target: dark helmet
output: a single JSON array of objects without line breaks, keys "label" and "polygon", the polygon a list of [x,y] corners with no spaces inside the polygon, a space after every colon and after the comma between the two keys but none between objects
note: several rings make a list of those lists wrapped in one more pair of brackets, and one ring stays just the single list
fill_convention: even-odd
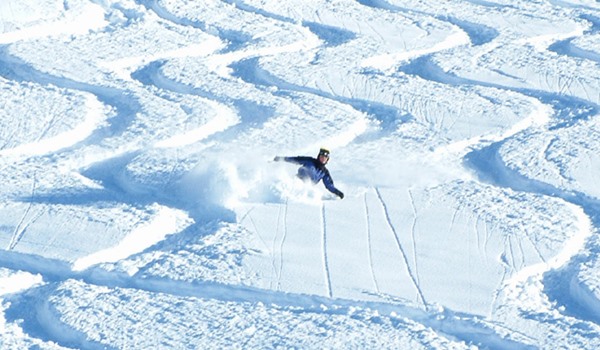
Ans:
[{"label": "dark helmet", "polygon": [[320,148],[319,153],[317,159],[320,156],[324,156],[328,158],[329,158],[330,151],[329,150],[324,148]]}]

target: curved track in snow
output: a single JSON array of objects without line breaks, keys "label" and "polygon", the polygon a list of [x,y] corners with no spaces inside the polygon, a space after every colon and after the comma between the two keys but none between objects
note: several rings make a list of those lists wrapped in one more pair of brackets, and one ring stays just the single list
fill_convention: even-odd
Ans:
[{"label": "curved track in snow", "polygon": [[[484,348],[596,348],[600,331],[598,218],[600,213],[595,171],[600,169],[597,138],[598,108],[599,6],[595,3],[581,2],[423,1],[305,1],[68,1],[31,24],[12,15],[0,38],[0,94],[14,102],[11,116],[20,125],[0,134],[3,191],[0,209],[0,282],[21,274],[42,276],[19,292],[2,295],[7,345],[94,348],[150,347],[156,324],[169,324],[155,338],[166,347],[245,344],[250,347],[366,346],[363,339],[391,339],[380,347],[462,348],[472,344]],[[347,197],[332,201],[324,191],[294,182],[292,165],[269,162],[276,155],[312,154],[320,145],[332,148],[331,173]],[[19,119],[17,104],[30,104],[38,125]],[[282,324],[298,322],[314,332],[282,332]],[[191,317],[209,320],[211,311],[235,310],[216,321],[195,323]],[[174,338],[182,329],[193,329],[195,336]],[[154,314],[155,319],[135,321],[138,313]],[[225,334],[216,344],[202,334]],[[89,308],[94,316],[89,324],[80,321]],[[82,15],[93,19],[81,31]],[[179,305],[181,313],[160,305]],[[331,335],[321,344],[320,331]],[[348,343],[336,343],[334,333]]]}]

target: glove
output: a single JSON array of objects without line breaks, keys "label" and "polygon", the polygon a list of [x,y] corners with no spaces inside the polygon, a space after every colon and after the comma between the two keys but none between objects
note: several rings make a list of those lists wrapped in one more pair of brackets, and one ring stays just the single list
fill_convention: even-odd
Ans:
[{"label": "glove", "polygon": [[341,198],[339,199],[343,199],[344,198],[344,194],[340,191],[339,190],[336,194]]},{"label": "glove", "polygon": [[282,161],[284,160],[284,157],[278,156],[277,155],[274,159],[275,162]]}]

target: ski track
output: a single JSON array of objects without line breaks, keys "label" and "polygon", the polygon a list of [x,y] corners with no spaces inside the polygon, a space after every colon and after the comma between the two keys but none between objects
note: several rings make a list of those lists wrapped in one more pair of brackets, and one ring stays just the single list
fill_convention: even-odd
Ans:
[{"label": "ski track", "polygon": [[413,220],[411,226],[411,237],[413,253],[413,261],[414,265],[415,279],[418,286],[420,284],[419,279],[419,274],[417,254],[416,233],[416,229],[418,217],[417,209],[415,203],[413,195],[410,189],[407,190],[413,212]]},{"label": "ski track", "polygon": [[331,277],[329,266],[329,261],[327,251],[327,222],[325,212],[325,207],[324,202],[321,206],[321,216],[322,222],[321,226],[322,248],[322,252],[325,281],[326,291],[329,298],[333,297]]},{"label": "ski track", "polygon": [[375,272],[374,264],[373,259],[372,236],[371,225],[371,221],[367,199],[367,195],[369,191],[373,191],[373,189],[368,190],[363,196],[364,207],[365,211],[366,223],[367,247],[368,252],[369,266],[371,277],[376,291],[379,295],[381,293],[380,290],[378,281]]},{"label": "ski track", "polygon": [[[255,234],[259,239],[261,243],[270,257],[270,264],[272,269],[273,277],[269,279],[271,284],[270,288],[272,289],[272,284],[275,278],[279,281],[279,275],[275,260],[275,253],[273,249],[269,247],[263,236],[257,226],[253,218],[252,217],[251,213],[248,213],[248,217],[254,229]],[[274,242],[276,235],[273,241]]]},{"label": "ski track", "polygon": [[[162,279],[107,271],[101,268],[92,268],[82,271],[74,271],[68,263],[41,257],[5,251],[0,251],[0,265],[42,276],[46,284],[33,289],[44,290],[43,295],[48,295],[63,282],[72,279],[76,279],[88,284],[112,289],[119,288],[135,289],[147,292],[165,294],[177,297],[192,297],[232,302],[272,305],[276,305],[288,309],[292,312],[351,314],[355,308],[374,310],[387,317],[407,317],[442,334],[470,343],[476,341],[484,348],[530,349],[529,347],[501,336],[492,328],[476,319],[466,318],[460,313],[455,314],[448,310],[438,311],[427,311],[420,308],[397,302],[377,302],[353,300],[323,296],[274,291],[242,286],[200,281],[190,282]],[[41,305],[22,307],[19,303],[27,303],[29,299],[20,300],[16,297],[10,297],[14,304],[10,307],[17,311],[16,316],[24,320],[36,319],[37,315],[46,314],[45,310],[40,309]],[[45,334],[52,335],[54,329],[61,329],[55,324],[61,321],[57,319],[48,321],[54,324],[45,330]],[[56,344],[62,344],[56,336]],[[48,327],[40,323],[39,327]],[[67,348],[73,344],[64,344]],[[36,292],[30,290],[30,295]]]},{"label": "ski track", "polygon": [[[443,71],[432,62],[431,57],[424,56],[418,60],[429,69],[415,73],[422,78],[434,82],[454,86],[474,86],[491,87],[532,97],[542,102],[557,105],[554,101],[577,101],[582,103],[586,108],[566,122],[550,127],[549,130],[555,130],[573,125],[577,120],[585,120],[593,116],[600,108],[598,104],[592,101],[586,88],[587,100],[583,100],[575,95],[571,89],[575,77],[570,77],[563,79],[560,75],[557,80],[558,87],[556,93],[528,88],[519,88],[505,85],[462,78]],[[599,217],[600,211],[595,210],[598,206],[590,203],[596,203],[584,195],[577,195],[557,189],[550,185],[526,178],[519,174],[514,176],[516,180],[506,177],[501,181],[489,181],[494,178],[494,174],[501,174],[512,171],[503,164],[498,163],[486,168],[474,166],[474,170],[480,175],[480,181],[496,186],[510,188],[517,192],[527,192],[540,194],[546,196],[562,199],[582,209],[590,219]],[[570,291],[565,293],[553,295],[552,298],[567,310],[561,314],[577,317],[577,313],[568,312],[569,307],[578,304]],[[507,246],[510,259],[510,267],[515,271],[519,271],[519,265],[516,261],[512,240],[508,238]],[[544,257],[526,232],[526,238],[532,245],[540,260],[545,263]],[[550,79],[549,73],[545,73],[543,83],[539,84],[549,88],[554,85]],[[493,145],[500,145],[513,138],[516,135],[509,135],[488,147],[497,150]],[[558,273],[564,267],[569,265],[568,261],[564,266],[556,267],[546,270],[542,274]],[[561,55],[576,57],[580,56],[568,50],[563,51],[552,50]],[[485,148],[481,150],[474,150],[470,155],[485,152]],[[561,111],[560,106],[553,106],[558,115]],[[524,188],[523,183],[528,183],[532,185]],[[577,278],[575,271],[573,276],[566,279]],[[545,289],[539,293],[548,293]],[[488,155],[493,158],[496,154]],[[592,318],[592,322],[599,323]],[[582,57],[589,60],[589,57]]]},{"label": "ski track", "polygon": [[400,241],[398,233],[396,229],[391,220],[390,214],[386,204],[381,195],[379,188],[376,188],[376,193],[385,215],[388,227],[389,227],[390,231],[394,237],[396,245],[402,256],[404,264],[407,270],[411,280],[417,291],[419,301],[427,308],[428,305],[415,275],[411,268],[405,251]]},{"label": "ski track", "polygon": [[281,277],[283,269],[284,261],[283,250],[284,246],[287,236],[287,220],[288,202],[287,198],[283,207],[283,223],[282,228],[283,232],[280,243],[279,250],[279,258],[280,256],[279,264],[278,277],[277,290],[280,291],[281,289]]},{"label": "ski track", "polygon": [[[273,237],[271,244],[271,254],[272,260],[274,267],[274,271],[276,279],[275,284],[276,282],[276,290],[280,290],[279,289],[281,278],[281,273],[282,269],[281,267],[281,263],[283,259],[281,251],[281,243],[279,251],[277,251],[277,239],[281,231],[281,216],[283,209],[282,205],[278,208],[277,219],[277,224],[275,230],[275,234]],[[276,252],[280,253],[279,254],[279,258],[276,263]],[[270,281],[270,289],[273,289],[273,281]],[[279,267],[277,267],[277,262],[279,263]]]},{"label": "ski track", "polygon": [[[24,224],[25,221],[30,212],[34,202],[30,202],[27,207],[19,222],[15,228],[9,244],[6,250],[13,250],[21,239],[27,227],[37,219],[37,217],[35,217],[26,224]],[[34,197],[37,185],[37,175],[34,171],[33,176],[33,181],[32,185],[31,196]]]},{"label": "ski track", "polygon": [[[145,291],[223,300],[231,296],[233,301],[274,302],[291,308],[300,307],[306,311],[321,310],[322,305],[345,312],[355,306],[380,310],[385,313],[392,311],[440,331],[470,342],[469,331],[480,334],[483,344],[523,347],[522,344],[512,343],[481,325],[450,314],[449,320],[455,327],[442,326],[436,318],[437,313],[394,304],[346,300],[334,297],[332,280],[330,275],[327,248],[327,221],[325,205],[321,204],[321,248],[327,298],[311,295],[290,295],[279,291],[281,287],[281,277],[284,261],[283,250],[287,235],[287,213],[288,205],[287,200],[278,213],[276,233],[270,247],[258,231],[249,210],[241,220],[250,219],[257,235],[270,254],[272,268],[277,282],[277,291],[268,291],[242,287],[200,282],[196,284],[116,275],[100,270],[89,270],[82,272],[75,272],[62,263],[10,252],[0,252],[0,265],[43,275],[45,279],[55,284],[72,278],[79,279],[91,284],[113,288],[136,288]],[[9,80],[33,82],[43,85],[53,84],[59,87],[91,93],[104,103],[115,108],[117,114],[109,128],[113,136],[123,131],[132,123],[132,116],[141,111],[142,107],[136,99],[132,100],[130,91],[92,85],[50,75],[33,69],[26,64],[8,57],[3,45],[0,49],[0,75]],[[428,304],[419,284],[417,257],[416,230],[418,215],[412,192],[408,190],[414,216],[411,228],[412,248],[414,252],[413,270],[399,238],[390,213],[379,188],[373,188],[385,214],[387,225],[394,238],[408,273],[418,293],[418,299],[427,308]],[[521,93],[545,101],[554,94],[463,79],[435,72],[432,76],[424,74],[421,78],[452,86],[469,85],[498,88],[502,90]],[[332,86],[328,91],[311,89],[273,80],[268,83],[283,90],[304,92],[354,106],[366,104],[372,101],[336,96]],[[206,25],[174,16],[153,1],[139,1],[149,10],[154,11],[159,17],[177,24],[193,26],[202,30],[207,30]],[[206,95],[171,82],[167,84],[138,80],[144,85],[152,85],[160,89],[203,96],[220,103],[230,102],[223,98],[215,95]],[[367,223],[366,234],[370,273],[375,289],[380,293],[373,263],[372,239],[369,210],[365,193],[364,198],[364,210]],[[32,206],[31,201],[13,232],[7,251],[12,250],[18,243],[28,226],[34,222],[38,216],[28,219]],[[590,218],[598,217],[600,213],[581,199],[574,199],[567,194],[540,191],[536,193],[563,199],[584,209]],[[514,261],[516,255],[511,238],[507,238],[504,258],[508,268],[516,269],[525,262]],[[383,1],[358,1],[363,5],[387,11],[408,11]],[[560,94],[572,95],[571,86],[577,82],[572,78],[558,82]],[[485,248],[488,244],[489,232],[487,225],[481,243],[476,220],[477,246]],[[272,19],[293,21],[246,6],[239,6],[246,11],[260,13]],[[509,6],[473,0],[469,2],[475,5],[505,7]],[[503,184],[491,183],[496,186],[507,186],[518,192],[523,191],[520,186],[508,182]],[[543,262],[543,256],[528,234],[527,239]],[[244,76],[242,80],[257,85],[266,83]],[[505,172],[504,165],[500,164],[495,167],[497,173]],[[458,212],[458,208],[454,213],[450,226],[451,232]],[[37,178],[33,176],[32,197],[35,193]],[[591,99],[586,103],[592,108],[599,108]],[[156,71],[155,61],[145,66]],[[577,56],[569,50],[558,53]],[[545,86],[553,86],[546,76]],[[90,136],[86,141],[95,142],[94,136]],[[276,251],[277,242],[279,258],[277,264]],[[432,14],[426,14],[437,19],[443,19]],[[500,144],[511,137],[496,142]],[[521,253],[524,247],[518,246]],[[226,35],[220,38],[227,40]]]},{"label": "ski track", "polygon": [[[82,141],[80,141],[81,144],[90,143],[99,143],[104,136],[107,130],[109,134],[115,136],[124,132],[132,123],[136,114],[142,110],[142,106],[140,103],[131,91],[123,90],[105,86],[93,85],[72,80],[67,78],[53,76],[53,75],[41,72],[24,62],[13,57],[9,57],[4,48],[0,45],[0,61],[2,64],[0,67],[0,76],[12,81],[37,83],[43,86],[52,85],[66,89],[89,93],[96,97],[99,101],[114,109],[116,113],[116,116],[107,120],[108,126],[99,129]],[[38,149],[46,149],[43,146]],[[71,145],[73,148],[78,145]]]}]

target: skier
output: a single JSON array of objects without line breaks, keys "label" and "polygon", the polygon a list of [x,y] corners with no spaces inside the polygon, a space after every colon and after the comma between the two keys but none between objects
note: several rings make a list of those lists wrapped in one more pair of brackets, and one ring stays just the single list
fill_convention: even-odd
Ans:
[{"label": "skier", "polygon": [[325,166],[329,160],[329,149],[321,148],[316,159],[311,157],[306,156],[286,157],[276,156],[273,161],[284,161],[296,164],[300,164],[301,166],[298,170],[297,177],[305,181],[310,180],[313,184],[317,184],[321,179],[328,190],[342,199],[344,198],[344,194],[340,190],[335,187],[332,179],[328,170]]}]

